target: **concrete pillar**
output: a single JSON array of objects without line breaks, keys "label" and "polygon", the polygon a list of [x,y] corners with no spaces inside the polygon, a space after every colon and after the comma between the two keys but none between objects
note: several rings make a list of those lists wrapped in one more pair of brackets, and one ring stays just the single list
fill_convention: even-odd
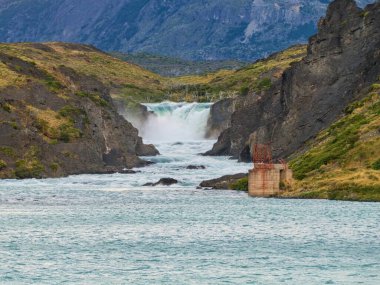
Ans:
[{"label": "concrete pillar", "polygon": [[258,164],[255,168],[249,171],[248,181],[248,185],[249,195],[256,197],[268,197],[276,195],[280,193],[280,182],[290,183],[292,179],[292,174],[291,170],[286,167],[282,164]]}]

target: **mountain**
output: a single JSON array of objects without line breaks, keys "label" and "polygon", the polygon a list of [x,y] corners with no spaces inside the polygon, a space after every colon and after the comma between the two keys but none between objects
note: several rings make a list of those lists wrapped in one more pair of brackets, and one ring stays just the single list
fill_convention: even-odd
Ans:
[{"label": "mountain", "polygon": [[[296,43],[305,42],[309,36],[315,33],[317,21],[325,12],[329,0],[202,0],[79,0],[0,0],[0,42],[34,42],[57,41],[88,43],[106,51],[135,52],[143,52],[195,60],[228,59],[252,60],[261,58]],[[364,5],[374,1],[368,0],[359,0],[359,4]]]},{"label": "mountain", "polygon": [[118,113],[111,97],[117,100],[128,88],[139,91],[144,86],[144,90],[159,89],[159,81],[160,77],[133,65],[111,57],[107,54],[88,46],[73,44],[48,43],[44,44],[0,44],[0,178],[25,178],[58,177],[72,174],[91,173],[104,173],[121,171],[126,167],[146,166],[147,162],[137,156],[154,155],[158,153],[154,146],[143,144],[137,130]]}]

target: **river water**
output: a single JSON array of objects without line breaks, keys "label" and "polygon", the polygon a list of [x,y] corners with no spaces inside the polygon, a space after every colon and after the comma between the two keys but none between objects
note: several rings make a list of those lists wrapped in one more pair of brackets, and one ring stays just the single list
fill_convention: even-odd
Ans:
[{"label": "river water", "polygon": [[[7,180],[0,181],[0,284],[215,284],[380,284],[380,204],[311,200],[252,199],[244,193],[230,191],[197,190],[196,186],[203,180],[229,174],[247,171],[252,165],[238,163],[225,157],[205,157],[198,155],[212,147],[213,141],[203,139],[210,104],[176,104],[167,102],[147,105],[156,115],[140,130],[145,140],[156,145],[160,152],[160,156],[148,158],[156,163],[135,174],[83,175],[59,179],[13,181]],[[146,182],[155,182],[164,177],[173,177],[180,183],[169,187],[142,187]],[[187,170],[187,165],[203,165],[207,169]]]}]

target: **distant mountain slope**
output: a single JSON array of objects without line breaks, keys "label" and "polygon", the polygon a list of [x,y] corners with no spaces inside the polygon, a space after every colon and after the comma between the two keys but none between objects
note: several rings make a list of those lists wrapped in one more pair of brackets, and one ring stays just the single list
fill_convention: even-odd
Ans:
[{"label": "distant mountain slope", "polygon": [[235,60],[210,60],[194,61],[177,58],[141,53],[128,54],[117,52],[110,52],[111,55],[128,62],[136,64],[163,76],[174,77],[188,75],[199,75],[217,71],[222,69],[225,70],[235,70],[244,66],[248,64],[247,63]]},{"label": "distant mountain slope", "polygon": [[[285,48],[295,43],[304,42],[316,31],[316,23],[325,12],[329,0],[211,0],[102,0],[65,0],[61,1],[47,0],[0,0],[0,41],[7,42],[30,41],[59,41],[89,43],[104,50],[111,51],[133,52],[140,51],[189,59],[232,59],[253,60]],[[373,0],[360,0],[358,4],[363,5],[373,2]]]}]

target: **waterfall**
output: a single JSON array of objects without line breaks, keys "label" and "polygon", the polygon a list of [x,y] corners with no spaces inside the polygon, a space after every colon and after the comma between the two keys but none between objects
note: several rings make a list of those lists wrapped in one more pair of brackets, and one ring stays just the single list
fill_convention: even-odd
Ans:
[{"label": "waterfall", "polygon": [[156,116],[150,116],[146,122],[141,127],[140,131],[143,138],[152,141],[183,141],[200,140],[205,138],[208,117],[210,112],[211,103],[185,103],[163,102],[162,103],[150,104],[143,104],[147,106],[149,111],[153,112]]}]

